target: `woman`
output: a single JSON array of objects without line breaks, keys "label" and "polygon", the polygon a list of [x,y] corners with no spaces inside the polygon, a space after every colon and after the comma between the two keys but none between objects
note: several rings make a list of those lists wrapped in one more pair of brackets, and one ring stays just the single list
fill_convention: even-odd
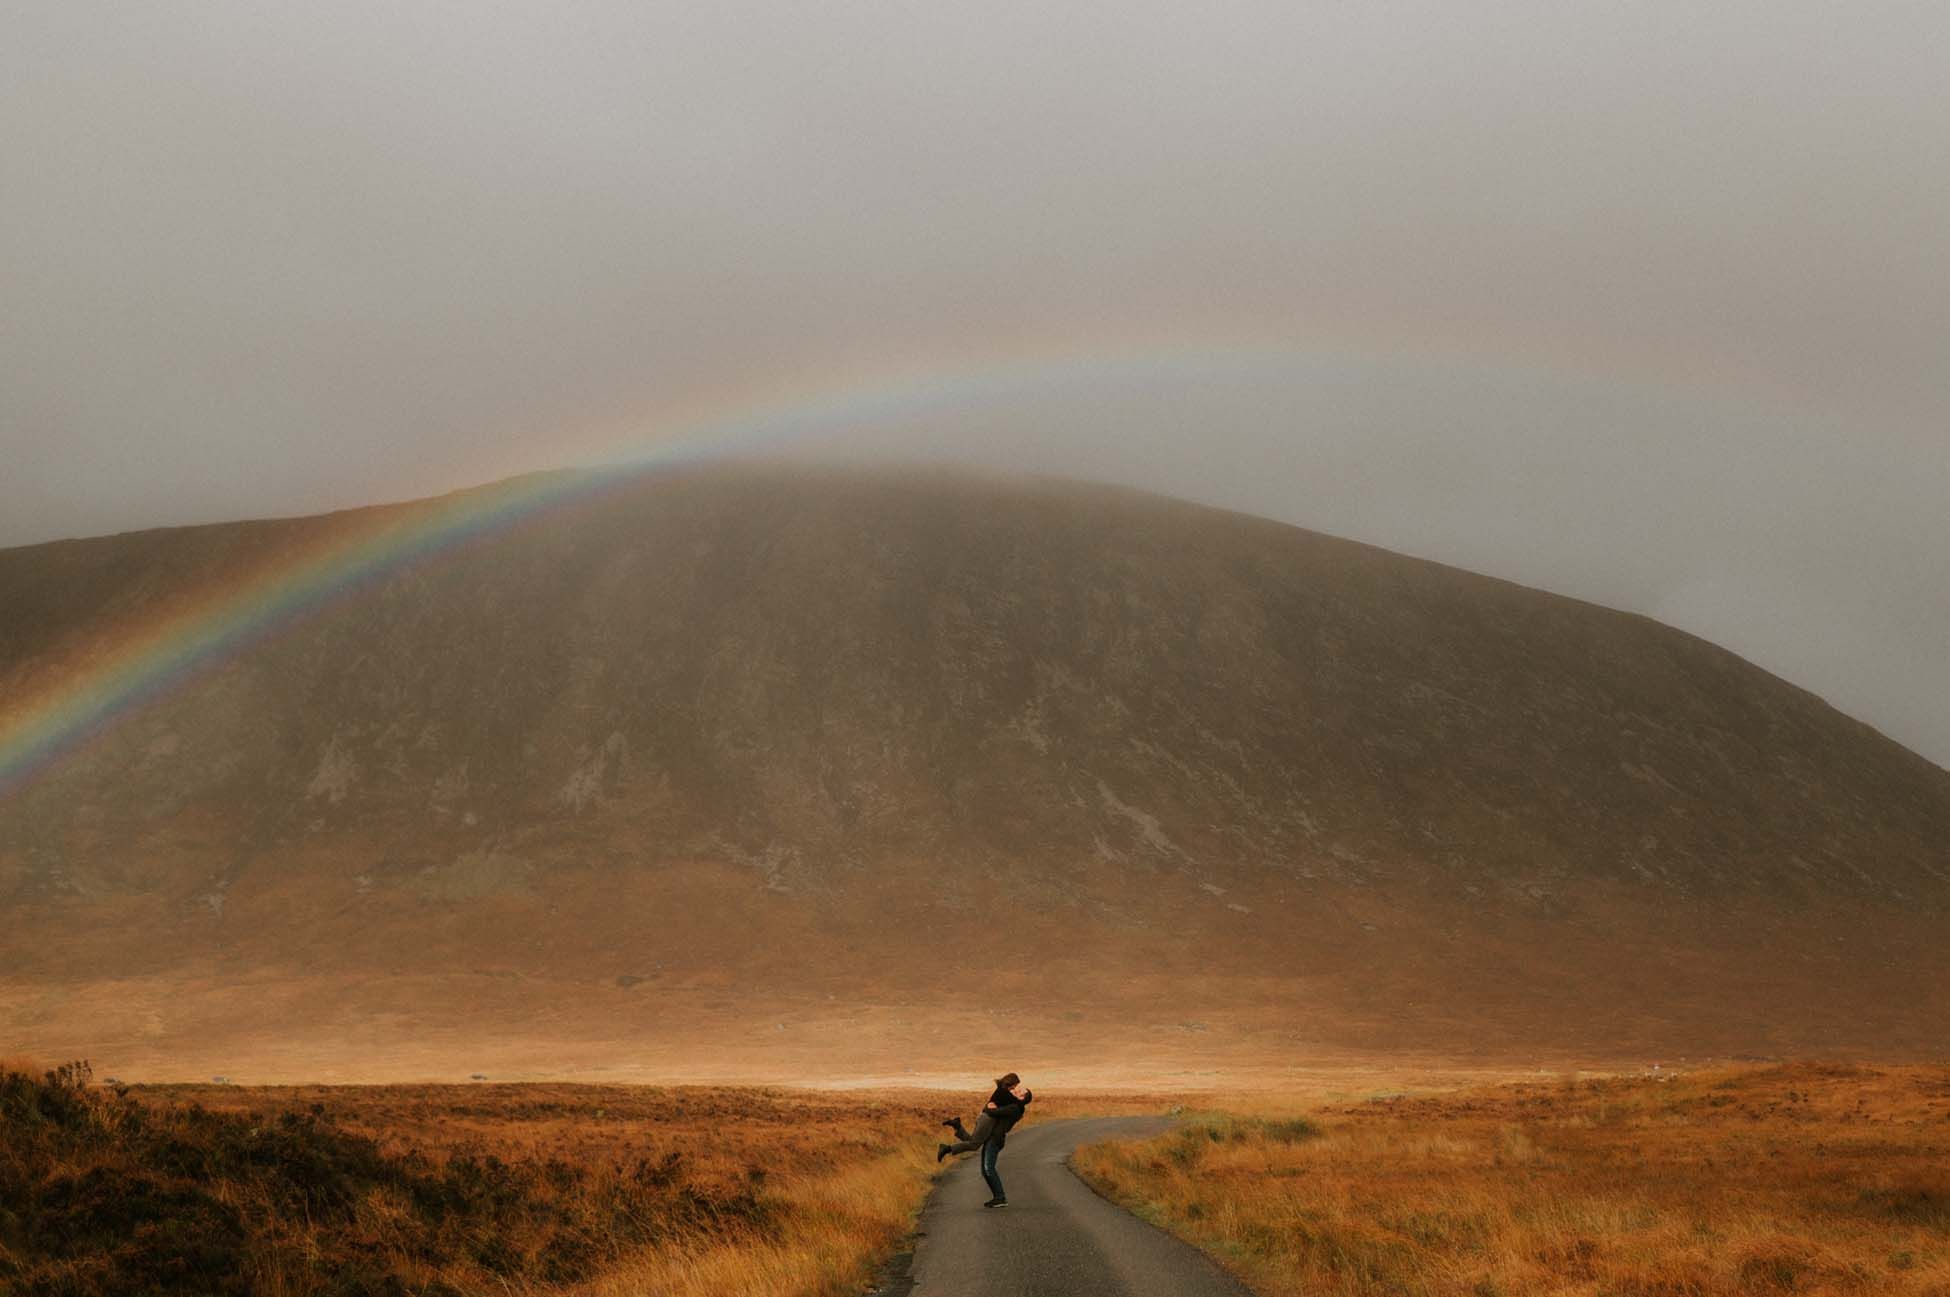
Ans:
[{"label": "woman", "polygon": [[973,1135],[966,1129],[958,1116],[947,1119],[942,1124],[951,1128],[959,1140],[955,1144],[938,1144],[937,1162],[951,1154],[981,1149],[981,1170],[993,1196],[984,1206],[988,1208],[1006,1207],[1007,1201],[1003,1185],[996,1168],[996,1160],[1006,1141],[1006,1134],[1022,1117],[1034,1094],[1021,1084],[1021,1078],[1013,1071],[995,1080],[995,1089],[978,1116]]}]

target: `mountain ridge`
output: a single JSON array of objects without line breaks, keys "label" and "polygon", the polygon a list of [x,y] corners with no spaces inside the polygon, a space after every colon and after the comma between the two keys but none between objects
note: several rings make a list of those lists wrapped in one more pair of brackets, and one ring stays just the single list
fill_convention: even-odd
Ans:
[{"label": "mountain ridge", "polygon": [[[1929,1048],[1948,1009],[1934,933],[1950,910],[1950,774],[1750,662],[1649,619],[1271,521],[1125,489],[1042,479],[739,463],[682,467],[618,481],[390,571],[242,650],[114,727],[0,803],[0,895],[33,925],[0,972],[0,1022],[25,1039],[99,1045],[165,1066],[192,1057],[324,1058],[350,1041],[410,1041],[438,1069],[514,1022],[529,1052],[613,1059],[653,1039],[669,1058],[826,1058],[819,1030],[860,1017],[877,1063],[941,1051],[910,1014],[986,979],[1010,1008],[971,1027],[979,1039],[1041,1040],[1051,1056],[1277,1059],[1293,1047],[1594,1055],[1676,1042],[1701,1050]],[[45,671],[67,669],[97,618],[130,617],[345,528],[347,514],[156,531],[0,552],[0,708]],[[309,1045],[277,1047],[237,999],[253,984]],[[359,511],[359,520],[408,519],[449,499]]]}]

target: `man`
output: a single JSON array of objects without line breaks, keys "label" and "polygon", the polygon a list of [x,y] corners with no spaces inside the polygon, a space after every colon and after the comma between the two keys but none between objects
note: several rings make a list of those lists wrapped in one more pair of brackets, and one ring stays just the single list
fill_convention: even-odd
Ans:
[{"label": "man", "polygon": [[1019,1122],[1033,1098],[1033,1092],[1022,1085],[1018,1074],[1011,1072],[996,1079],[995,1089],[978,1116],[973,1135],[964,1127],[958,1115],[941,1123],[953,1130],[958,1140],[956,1144],[939,1143],[937,1151],[938,1162],[950,1154],[980,1149],[982,1175],[994,1196],[983,1205],[987,1208],[1007,1207],[1006,1193],[996,1167],[996,1160],[1005,1144],[1007,1132]]}]

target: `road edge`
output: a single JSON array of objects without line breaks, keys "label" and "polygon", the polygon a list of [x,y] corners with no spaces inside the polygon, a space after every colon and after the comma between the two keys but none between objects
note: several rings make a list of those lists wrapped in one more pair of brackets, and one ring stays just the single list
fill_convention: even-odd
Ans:
[{"label": "road edge", "polygon": [[[895,1245],[895,1251],[877,1267],[874,1280],[862,1297],[910,1297],[915,1285],[912,1269],[919,1243],[927,1234],[918,1226],[941,1186],[938,1173],[927,1196],[916,1213],[915,1226]],[[1110,1198],[1075,1170],[1073,1163],[1074,1151],[1061,1160],[1064,1170],[1101,1200],[1143,1224],[1176,1239],[1170,1231]],[[1156,1115],[1168,1123],[1167,1130],[1177,1125],[1181,1118],[1170,1113]],[[1188,1244],[1204,1255],[1211,1256],[1204,1249]]]}]

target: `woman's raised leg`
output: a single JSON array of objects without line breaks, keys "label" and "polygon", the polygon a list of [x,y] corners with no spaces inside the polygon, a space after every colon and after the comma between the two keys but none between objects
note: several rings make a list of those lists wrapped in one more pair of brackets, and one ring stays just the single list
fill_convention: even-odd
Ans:
[{"label": "woman's raised leg", "polygon": [[958,1142],[947,1146],[950,1153],[959,1153],[971,1151],[982,1147],[987,1143],[994,1126],[994,1119],[991,1114],[984,1112],[978,1118],[972,1134],[958,1128],[956,1133],[964,1137]]}]

